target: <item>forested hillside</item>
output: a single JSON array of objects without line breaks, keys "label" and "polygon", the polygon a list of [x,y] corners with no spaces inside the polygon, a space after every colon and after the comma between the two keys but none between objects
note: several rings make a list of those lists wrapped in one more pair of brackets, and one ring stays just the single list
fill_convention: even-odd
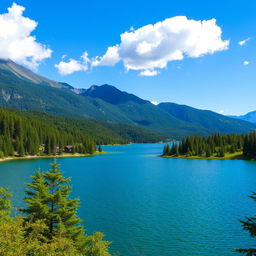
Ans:
[{"label": "forested hillside", "polygon": [[135,126],[126,124],[110,122],[103,121],[97,120],[84,120],[65,117],[61,117],[52,115],[45,113],[34,111],[21,111],[20,114],[27,116],[31,116],[36,119],[42,121],[46,122],[50,122],[57,126],[58,130],[63,131],[69,131],[69,133],[75,133],[78,131],[90,135],[95,140],[96,144],[100,145],[113,144],[136,143],[147,143],[158,142],[165,139],[164,137],[158,134],[142,128]]},{"label": "forested hillside", "polygon": [[4,109],[0,109],[0,157],[13,156],[37,155],[37,154],[41,155],[45,154],[49,155],[56,154],[62,154],[66,146],[73,146],[69,149],[72,153],[76,152],[86,154],[93,154],[95,151],[95,142],[92,137],[77,130],[71,133],[69,129],[60,131],[57,126],[50,122],[45,122],[18,114],[13,111]]},{"label": "forested hillside", "polygon": [[[94,154],[96,145],[115,144],[123,144],[133,142],[157,142],[164,138],[144,129],[124,124],[109,123],[105,122],[97,123],[97,121],[83,120],[55,116],[45,113],[34,111],[22,111],[0,108],[0,157],[14,155],[21,156],[28,155],[61,154],[66,151],[70,153]],[[69,146],[68,150],[66,146]]]}]

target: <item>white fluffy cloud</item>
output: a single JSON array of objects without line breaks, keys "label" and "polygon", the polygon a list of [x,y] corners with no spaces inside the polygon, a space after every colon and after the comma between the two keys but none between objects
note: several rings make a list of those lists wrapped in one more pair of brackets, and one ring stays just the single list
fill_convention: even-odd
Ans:
[{"label": "white fluffy cloud", "polygon": [[92,59],[92,61],[91,65],[94,66],[114,66],[118,61],[119,63],[120,59],[118,52],[118,45],[110,47],[109,46],[104,56],[102,57],[98,57],[98,56]]},{"label": "white fluffy cloud", "polygon": [[101,57],[98,56],[92,60],[92,66],[113,66],[121,60],[127,70],[138,70],[142,76],[153,76],[159,73],[158,69],[164,69],[170,61],[182,60],[186,57],[196,58],[208,54],[212,54],[218,51],[226,50],[229,44],[229,40],[222,40],[221,36],[222,32],[221,28],[217,25],[215,19],[201,21],[191,20],[183,16],[179,16],[170,18],[152,25],[147,25],[135,30],[134,29],[121,34],[121,43],[108,48],[105,54]]},{"label": "white fluffy cloud", "polygon": [[248,38],[244,40],[238,42],[239,45],[242,46],[246,44],[251,38]]},{"label": "white fluffy cloud", "polygon": [[[83,52],[85,53],[79,58],[82,60],[77,60],[71,59],[70,58],[68,62],[62,61],[58,63],[60,64],[55,64],[55,66],[58,70],[58,72],[62,75],[68,75],[73,73],[77,71],[87,71],[88,69],[88,64],[90,61],[88,57],[88,53],[87,52]],[[64,57],[65,55],[64,59],[66,56],[65,54]],[[63,55],[62,58],[63,59]]]},{"label": "white fluffy cloud", "polygon": [[8,13],[0,14],[0,58],[8,59],[8,58],[30,67],[31,68],[36,69],[41,61],[51,56],[52,51],[44,45],[36,41],[36,37],[30,34],[35,30],[37,26],[37,22],[28,18],[23,16],[23,12],[25,11],[25,8],[14,3],[10,8],[8,8]]},{"label": "white fluffy cloud", "polygon": [[244,61],[243,64],[244,65],[246,66],[250,64],[250,62],[248,61]]},{"label": "white fluffy cloud", "polygon": [[155,76],[159,74],[159,71],[155,70],[151,70],[147,69],[142,71],[138,74],[141,76],[146,76],[150,77],[151,76]]}]

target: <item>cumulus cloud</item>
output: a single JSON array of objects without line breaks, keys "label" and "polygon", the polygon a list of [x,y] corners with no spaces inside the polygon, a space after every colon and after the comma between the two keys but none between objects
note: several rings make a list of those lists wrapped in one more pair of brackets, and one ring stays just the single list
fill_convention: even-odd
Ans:
[{"label": "cumulus cloud", "polygon": [[[58,70],[58,72],[62,75],[68,75],[78,71],[87,71],[88,69],[88,65],[90,61],[88,57],[88,53],[87,52],[83,52],[85,53],[79,58],[82,60],[76,60],[71,58],[68,62],[62,61],[57,64],[55,64],[55,66]],[[66,56],[65,54],[65,56],[64,59]],[[63,60],[63,55],[62,58]]]},{"label": "cumulus cloud", "polygon": [[244,61],[243,64],[244,65],[246,66],[250,64],[250,62],[248,61]]},{"label": "cumulus cloud", "polygon": [[221,28],[217,25],[215,19],[201,21],[191,20],[184,16],[176,16],[157,23],[144,26],[136,30],[134,29],[120,35],[121,40],[120,44],[109,47],[103,56],[94,58],[92,62],[92,66],[112,66],[122,61],[126,70],[138,70],[142,76],[153,76],[158,74],[160,69],[165,68],[170,61],[175,61],[184,59],[186,57],[197,58],[207,54],[212,54],[218,51],[222,51],[227,49],[229,44],[229,40],[222,40],[221,36],[222,32]]},{"label": "cumulus cloud", "polygon": [[36,21],[23,16],[23,12],[26,11],[24,7],[15,3],[8,9],[8,13],[0,14],[0,58],[7,59],[11,59],[15,61],[25,65],[31,68],[36,69],[41,62],[45,59],[51,57],[52,50],[48,48],[44,45],[36,41],[36,37],[31,35],[38,25]]},{"label": "cumulus cloud", "polygon": [[152,76],[155,76],[159,74],[159,71],[155,70],[150,70],[146,69],[146,70],[140,72],[139,75],[142,76],[150,76],[148,77]]},{"label": "cumulus cloud", "polygon": [[251,41],[251,38],[248,38],[244,40],[238,42],[239,45],[242,46],[246,44],[250,39]]},{"label": "cumulus cloud", "polygon": [[118,52],[118,45],[110,47],[109,46],[104,56],[102,57],[96,56],[98,57],[93,58],[92,61],[91,65],[94,66],[114,66],[118,61],[119,63],[120,59]]}]

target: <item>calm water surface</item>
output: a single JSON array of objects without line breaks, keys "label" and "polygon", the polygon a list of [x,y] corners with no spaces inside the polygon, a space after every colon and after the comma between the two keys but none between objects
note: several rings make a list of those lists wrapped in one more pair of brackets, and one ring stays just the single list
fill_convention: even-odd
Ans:
[{"label": "calm water surface", "polygon": [[[73,197],[81,197],[81,206],[79,213],[80,217],[85,220],[86,232],[100,231],[105,232],[107,240],[113,241],[111,248],[113,252],[118,252],[124,256],[134,256],[138,255],[149,256],[190,256],[205,255],[214,256],[219,255],[223,256],[236,255],[233,248],[252,246],[253,242],[244,230],[243,232],[238,220],[246,216],[253,216],[256,212],[256,204],[247,197],[252,191],[256,191],[256,162],[233,160],[208,160],[166,159],[155,156],[162,152],[163,144],[133,144],[135,145],[104,147],[110,154],[84,158],[64,158],[58,160],[66,176],[72,177]],[[0,163],[0,186],[9,186],[14,195],[13,201],[14,207],[21,207],[24,194],[25,183],[30,181],[30,177],[36,169],[47,170],[52,159],[39,159],[35,160],[23,160]]]}]

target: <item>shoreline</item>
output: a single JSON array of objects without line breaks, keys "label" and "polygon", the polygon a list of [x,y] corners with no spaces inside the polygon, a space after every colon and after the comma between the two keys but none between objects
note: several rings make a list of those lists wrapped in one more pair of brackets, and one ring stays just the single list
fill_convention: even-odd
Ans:
[{"label": "shoreline", "polygon": [[27,160],[32,159],[49,158],[63,158],[80,157],[90,157],[103,154],[105,154],[108,152],[97,152],[93,154],[77,154],[79,153],[71,154],[53,155],[44,155],[40,156],[34,155],[36,156],[30,155],[22,157],[15,156],[11,157],[7,157],[0,159],[0,163],[3,162],[18,160]]},{"label": "shoreline", "polygon": [[255,161],[255,159],[253,159],[245,158],[241,152],[236,152],[238,153],[228,154],[227,156],[221,157],[213,156],[209,157],[201,156],[170,156],[158,155],[158,157],[168,158],[181,159],[196,159],[213,160],[240,160]]}]

